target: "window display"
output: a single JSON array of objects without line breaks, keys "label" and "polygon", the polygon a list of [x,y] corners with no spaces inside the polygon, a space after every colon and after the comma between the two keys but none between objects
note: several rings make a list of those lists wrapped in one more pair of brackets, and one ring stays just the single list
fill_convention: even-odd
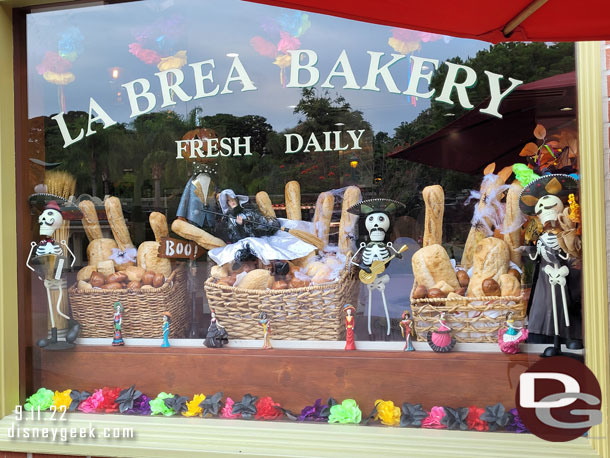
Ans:
[{"label": "window display", "polygon": [[[27,389],[31,406],[60,402],[67,388],[76,411],[95,412],[361,423],[467,430],[523,429],[514,407],[514,381],[541,355],[558,355],[567,348],[582,359],[581,285],[578,145],[573,44],[565,43],[489,44],[440,35],[368,24],[244,2],[194,4],[186,0],[167,3],[147,1],[70,10],[65,17],[52,10],[27,15],[28,147],[20,161],[27,165],[27,191],[18,197],[31,216],[20,223],[21,241],[38,230],[45,239],[28,247],[36,256],[28,265],[43,281],[21,268],[28,290],[24,313],[28,327],[25,352],[33,356]],[[481,379],[494,372],[491,394],[472,393],[471,372]],[[447,372],[435,393],[419,391],[442,366]],[[403,371],[417,379],[403,400],[399,398]],[[110,23],[123,25],[103,44],[98,37]],[[389,374],[381,388],[366,382],[372,372]],[[196,369],[206,364],[221,368],[204,376]],[[236,30],[233,6],[246,21]],[[76,376],[84,364],[91,369],[84,380]]]}]

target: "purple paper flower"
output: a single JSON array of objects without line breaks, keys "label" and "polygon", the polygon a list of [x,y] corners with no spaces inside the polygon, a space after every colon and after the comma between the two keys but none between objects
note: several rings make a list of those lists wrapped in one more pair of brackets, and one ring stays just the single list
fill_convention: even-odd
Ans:
[{"label": "purple paper flower", "polygon": [[315,401],[314,405],[310,406],[306,406],[302,411],[298,418],[298,421],[327,421],[327,417],[322,416],[322,411],[326,409],[328,405],[321,405],[322,400],[320,398]]},{"label": "purple paper flower", "polygon": [[150,415],[151,409],[149,404],[150,398],[144,394],[143,394],[137,398],[133,401],[133,408],[129,409],[124,412],[125,414],[140,415]]},{"label": "purple paper flower", "polygon": [[511,423],[506,426],[506,430],[511,432],[520,433],[525,433],[530,431],[527,428],[523,423],[516,408],[514,408],[509,411],[513,418]]}]

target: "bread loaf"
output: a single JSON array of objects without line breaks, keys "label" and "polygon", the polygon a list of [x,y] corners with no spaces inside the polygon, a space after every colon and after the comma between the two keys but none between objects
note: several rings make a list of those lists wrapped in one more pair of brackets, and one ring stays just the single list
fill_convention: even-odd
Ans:
[{"label": "bread loaf", "polygon": [[481,230],[473,226],[470,229],[464,249],[461,261],[461,266],[466,269],[470,269],[472,267],[474,250],[477,244],[486,237],[485,233]]},{"label": "bread loaf", "polygon": [[82,220],[82,224],[88,238],[90,242],[97,239],[102,239],[103,237],[102,231],[99,222],[96,209],[92,201],[85,200],[79,203],[79,208],[83,215]]},{"label": "bread loaf", "polygon": [[172,231],[186,239],[194,241],[203,248],[210,250],[214,248],[226,246],[225,242],[201,229],[185,221],[177,219],[172,222]]},{"label": "bread loaf", "polygon": [[349,186],[344,192],[339,230],[338,241],[339,251],[344,254],[351,252],[354,253],[355,249],[356,223],[359,216],[351,214],[347,211],[350,207],[361,201],[361,190],[356,186]]},{"label": "bread loaf", "polygon": [[97,271],[97,267],[94,265],[89,265],[82,268],[81,268],[77,274],[77,281],[81,281],[88,282],[90,279],[92,273],[96,271]]},{"label": "bread loaf", "polygon": [[269,218],[277,218],[269,196],[265,191],[261,191],[256,194],[256,202],[259,209],[261,213],[265,216]]},{"label": "bread loaf", "polygon": [[93,266],[97,266],[98,263],[104,261],[109,260],[113,252],[112,250],[117,248],[117,243],[112,239],[108,239],[102,238],[98,239],[92,240],[89,244],[87,248],[87,257],[89,265]]},{"label": "bread loaf", "polygon": [[271,287],[274,281],[273,277],[269,271],[265,269],[256,269],[247,273],[239,283],[237,287],[241,289],[263,290]]},{"label": "bread loaf", "polygon": [[162,238],[169,237],[169,230],[166,217],[165,215],[159,212],[152,212],[149,216],[149,222],[155,236],[155,241],[160,242]]},{"label": "bread loaf", "polygon": [[97,264],[97,272],[100,273],[106,277],[107,277],[115,273],[114,264],[112,260],[108,260],[106,261],[102,261]]},{"label": "bread loaf", "polygon": [[316,224],[315,228],[317,236],[323,241],[325,246],[327,246],[329,242],[330,225],[332,217],[334,205],[334,197],[332,193],[326,192],[322,204],[319,220]]},{"label": "bread loaf", "polygon": [[521,290],[520,283],[514,275],[508,273],[500,275],[500,280],[499,282],[502,296],[521,296]]},{"label": "bread loaf", "polygon": [[510,251],[507,244],[503,240],[493,237],[487,237],[480,241],[475,248],[473,256],[473,274],[469,283],[468,292],[468,296],[485,296],[482,288],[482,284],[485,279],[492,278],[499,283],[500,276],[508,272],[510,257]]},{"label": "bread loaf", "polygon": [[318,197],[316,201],[313,220],[314,227],[318,228],[317,227],[317,224],[320,218],[323,202],[326,195],[326,192],[321,192],[318,196]]},{"label": "bread loaf", "polygon": [[170,260],[166,258],[162,258],[158,257],[158,251],[160,246],[158,242],[146,241],[139,245],[137,256],[137,261],[138,267],[140,267],[147,271],[150,271],[161,274],[168,278],[172,270]]},{"label": "bread loaf", "polygon": [[430,290],[440,281],[444,281],[455,290],[459,288],[457,277],[448,255],[444,248],[439,243],[422,248],[415,253],[412,258],[412,266],[415,280],[418,285],[423,285]]},{"label": "bread loaf", "polygon": [[124,273],[126,274],[129,281],[135,281],[140,282],[145,272],[145,269],[141,267],[135,266],[130,266],[125,269]]},{"label": "bread loaf", "polygon": [[504,225],[504,240],[509,247],[511,255],[511,261],[521,267],[522,266],[521,253],[517,250],[521,245],[521,230],[522,214],[519,205],[519,197],[523,187],[515,179],[507,193],[506,199]]},{"label": "bread loaf", "polygon": [[441,280],[434,285],[433,288],[437,288],[447,295],[455,291],[455,288],[454,288],[445,281]]},{"label": "bread loaf", "polygon": [[104,201],[107,218],[115,240],[119,248],[123,252],[131,248],[135,248],[130,237],[129,231],[125,222],[120,201],[117,197],[109,197]]},{"label": "bread loaf", "polygon": [[425,224],[423,242],[423,246],[425,246],[442,243],[444,204],[444,193],[443,188],[439,185],[432,186],[428,186],[423,189],[422,194],[425,205]]},{"label": "bread loaf", "polygon": [[285,202],[287,217],[288,219],[300,221],[302,219],[301,212],[301,199],[300,184],[296,181],[291,181],[286,184],[285,189]]}]

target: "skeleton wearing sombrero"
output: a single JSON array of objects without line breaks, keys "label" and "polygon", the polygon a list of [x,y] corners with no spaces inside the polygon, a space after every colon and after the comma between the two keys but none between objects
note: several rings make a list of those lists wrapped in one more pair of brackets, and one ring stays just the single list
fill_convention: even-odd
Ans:
[{"label": "skeleton wearing sombrero", "polygon": [[[559,174],[541,176],[528,184],[520,194],[520,209],[524,214],[536,217],[544,228],[536,244],[536,251],[529,254],[530,259],[539,262],[536,272],[528,306],[528,327],[530,334],[554,336],[554,346],[546,349],[543,356],[552,356],[560,353],[560,339],[563,338],[569,341],[581,338],[580,312],[574,309],[574,296],[578,295],[576,285],[571,292],[570,287],[578,279],[570,268],[569,254],[563,250],[558,237],[562,231],[559,220],[564,210],[564,205],[570,194],[578,193],[578,183],[572,176]],[[580,344],[568,342],[568,348],[577,348]]]},{"label": "skeleton wearing sombrero", "polygon": [[[349,208],[348,212],[365,218],[365,226],[369,234],[369,243],[362,242],[358,250],[350,260],[351,264],[361,267],[360,280],[368,287],[368,333],[372,334],[371,325],[372,291],[377,290],[381,293],[387,324],[387,336],[391,331],[389,314],[385,294],[386,285],[390,279],[388,274],[377,276],[384,271],[388,263],[395,257],[401,258],[401,254],[406,248],[406,244],[398,252],[394,248],[392,242],[385,242],[391,224],[390,215],[397,210],[406,206],[402,203],[388,199],[377,198],[363,201]],[[362,255],[359,263],[355,261],[358,255]]]}]

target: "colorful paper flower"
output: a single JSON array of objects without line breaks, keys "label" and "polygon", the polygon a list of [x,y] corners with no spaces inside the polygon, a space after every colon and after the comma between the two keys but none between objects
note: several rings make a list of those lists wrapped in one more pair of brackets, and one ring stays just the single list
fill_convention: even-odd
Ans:
[{"label": "colorful paper flower", "polygon": [[92,413],[97,412],[104,400],[104,398],[102,393],[102,389],[96,389],[93,394],[79,404],[78,408],[81,412],[88,413]]},{"label": "colorful paper flower", "polygon": [[157,68],[161,71],[173,69],[179,69],[187,63],[187,50],[181,50],[172,56],[164,57],[160,58],[160,62],[157,64]]},{"label": "colorful paper flower", "polygon": [[27,398],[24,407],[25,410],[29,411],[36,410],[40,409],[41,411],[49,409],[53,402],[54,396],[54,392],[45,388],[40,388],[36,393]]},{"label": "colorful paper flower", "polygon": [[250,43],[256,52],[263,56],[271,58],[275,58],[278,54],[276,45],[263,38],[264,37],[256,36],[250,39]]},{"label": "colorful paper flower", "polygon": [[151,399],[147,395],[143,394],[135,399],[132,408],[125,411],[124,414],[139,415],[151,415],[151,410],[150,403]]},{"label": "colorful paper flower", "polygon": [[195,394],[192,400],[186,403],[187,410],[181,413],[182,415],[187,417],[202,416],[203,409],[201,406],[201,404],[206,398],[204,394]]},{"label": "colorful paper flower", "polygon": [[43,78],[47,81],[54,84],[62,86],[69,84],[75,80],[75,76],[72,72],[58,73],[48,71],[43,74]]},{"label": "colorful paper flower", "polygon": [[478,431],[488,431],[489,427],[486,421],[480,419],[480,417],[485,411],[485,409],[479,408],[475,406],[470,406],[468,411],[467,422],[468,428]]},{"label": "colorful paper flower", "polygon": [[510,409],[509,413],[512,417],[512,421],[506,426],[506,430],[511,432],[520,433],[524,433],[529,432],[528,428],[524,425],[516,408],[512,408],[514,409]]},{"label": "colorful paper flower", "polygon": [[149,49],[144,49],[140,43],[130,43],[129,46],[129,52],[137,58],[143,62],[150,65],[159,63],[161,59],[160,55],[156,51]]},{"label": "colorful paper flower", "polygon": [[286,67],[290,66],[291,60],[291,55],[287,54],[284,54],[277,56],[272,64],[276,65],[282,69],[286,68]]},{"label": "colorful paper flower", "polygon": [[239,414],[233,414],[234,401],[229,397],[227,397],[227,398],[222,409],[219,415],[223,418],[231,418],[229,419],[239,418]]},{"label": "colorful paper flower", "polygon": [[441,420],[442,424],[446,425],[449,430],[461,430],[465,431],[468,430],[467,417],[468,417],[469,409],[464,407],[460,408],[454,409],[450,407],[444,407],[445,415]]},{"label": "colorful paper flower", "polygon": [[80,392],[77,390],[71,390],[70,394],[71,402],[69,408],[69,412],[73,412],[78,409],[80,403],[86,400],[86,399],[92,395],[88,391],[84,391]]},{"label": "colorful paper flower", "polygon": [[492,406],[487,406],[484,413],[479,417],[488,423],[489,427],[489,431],[495,431],[499,429],[504,428],[512,422],[512,415],[505,410],[504,406],[500,403]]},{"label": "colorful paper flower", "polygon": [[320,416],[327,419],[330,415],[330,410],[333,406],[338,405],[338,401],[331,397],[328,400],[326,405],[322,407],[321,411],[320,412]]},{"label": "colorful paper flower", "polygon": [[393,401],[376,400],[375,405],[377,409],[377,412],[375,416],[375,420],[379,419],[383,425],[394,426],[400,424],[400,420],[401,414],[400,408],[394,405]]},{"label": "colorful paper flower", "polygon": [[403,427],[413,426],[414,427],[421,427],[424,419],[428,417],[428,413],[423,409],[421,404],[416,404],[404,403],[402,407],[402,414],[400,420],[400,426]]},{"label": "colorful paper flower", "polygon": [[244,395],[241,401],[234,404],[231,413],[235,415],[236,414],[240,414],[242,418],[246,419],[250,419],[257,413],[256,402],[258,398],[257,396],[253,396],[249,394]]},{"label": "colorful paper flower", "polygon": [[119,394],[119,396],[115,399],[115,403],[118,405],[120,414],[134,408],[134,401],[142,395],[140,391],[135,389],[135,385],[132,385],[130,388],[122,390]]},{"label": "colorful paper flower", "polygon": [[282,14],[278,19],[278,23],[281,28],[295,37],[299,37],[304,33],[310,28],[311,24],[309,17],[307,14],[300,11],[290,11]]},{"label": "colorful paper flower", "polygon": [[55,391],[52,404],[58,412],[64,412],[68,410],[72,401],[70,395],[71,391],[72,390],[68,389],[61,392]]},{"label": "colorful paper flower", "polygon": [[210,415],[214,416],[218,416],[219,412],[222,402],[223,392],[218,392],[213,395],[208,396],[200,403],[200,407],[203,409],[202,416]]},{"label": "colorful paper flower", "polygon": [[290,35],[289,33],[284,31],[280,31],[280,40],[277,46],[278,51],[285,53],[289,50],[295,50],[300,48],[301,44],[299,39]]},{"label": "colorful paper flower", "polygon": [[102,390],[102,394],[103,400],[99,408],[101,410],[107,413],[118,412],[120,407],[115,402],[121,392],[121,388],[112,388],[104,387]]},{"label": "colorful paper flower", "polygon": [[56,73],[58,74],[67,73],[71,69],[72,65],[70,61],[62,57],[56,52],[47,51],[44,56],[42,62],[38,65],[36,67],[38,74],[43,75],[48,72]]},{"label": "colorful paper flower", "polygon": [[263,397],[258,400],[255,405],[256,407],[256,413],[255,418],[258,420],[273,420],[279,418],[283,415],[283,412],[277,408],[281,405],[273,401],[272,398],[267,396],[268,397]]},{"label": "colorful paper flower", "polygon": [[443,407],[438,406],[434,406],[431,410],[429,414],[422,422],[422,427],[426,428],[439,429],[443,429],[447,427],[446,425],[441,422],[442,418],[446,415]]},{"label": "colorful paper flower", "polygon": [[179,414],[186,412],[188,408],[186,404],[189,399],[185,396],[174,395],[174,396],[166,398],[164,400],[165,405],[169,408],[173,410],[174,413]]},{"label": "colorful paper flower", "polygon": [[59,55],[71,62],[75,61],[79,54],[83,52],[83,47],[82,43],[84,38],[79,28],[75,26],[70,26],[62,33],[58,43]]},{"label": "colorful paper flower", "polygon": [[329,423],[340,423],[344,424],[349,423],[360,423],[362,415],[361,411],[354,399],[346,399],[341,404],[335,405],[330,408],[330,414],[328,418]]},{"label": "colorful paper flower", "polygon": [[301,413],[298,417],[298,421],[327,421],[328,415],[323,416],[322,413],[324,410],[328,410],[328,406],[322,404],[321,398],[318,398],[312,406],[307,406],[302,409]]},{"label": "colorful paper flower", "polygon": [[160,414],[166,416],[171,416],[175,414],[174,410],[166,405],[165,400],[169,398],[173,398],[173,394],[170,393],[160,392],[157,397],[149,402],[151,410],[151,415],[158,415]]},{"label": "colorful paper flower", "polygon": [[388,44],[399,54],[410,54],[421,49],[421,44],[417,41],[403,41],[398,39],[394,37],[390,37],[388,40]]}]

